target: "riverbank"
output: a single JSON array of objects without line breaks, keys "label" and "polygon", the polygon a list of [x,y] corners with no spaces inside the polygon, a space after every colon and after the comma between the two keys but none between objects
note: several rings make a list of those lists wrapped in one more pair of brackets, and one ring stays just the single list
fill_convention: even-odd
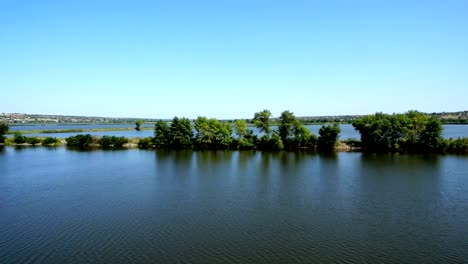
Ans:
[{"label": "riverbank", "polygon": [[[129,128],[125,127],[120,128],[108,127],[110,128],[106,128],[84,129],[62,129],[40,130],[22,130],[10,131],[6,134],[8,134],[12,135],[16,133],[27,134],[43,134],[74,133],[96,132],[122,131],[134,131],[135,129],[136,128],[128,127]],[[149,127],[143,127],[139,129],[142,130],[152,130],[155,128]]]}]

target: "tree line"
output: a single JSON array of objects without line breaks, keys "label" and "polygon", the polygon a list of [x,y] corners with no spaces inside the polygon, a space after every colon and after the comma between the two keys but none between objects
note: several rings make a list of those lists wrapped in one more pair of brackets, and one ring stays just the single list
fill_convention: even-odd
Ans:
[{"label": "tree line", "polygon": [[[279,117],[275,119],[276,129],[272,129],[272,113],[268,110],[263,110],[255,113],[250,122],[259,129],[260,133],[256,134],[248,127],[247,120],[237,120],[233,122],[221,121],[214,118],[208,118],[201,116],[194,120],[186,118],[174,117],[170,123],[160,120],[155,123],[153,137],[139,139],[138,148],[157,148],[180,149],[192,148],[199,149],[235,149],[246,150],[250,149],[267,150],[297,150],[304,149],[331,150],[339,143],[340,128],[338,124],[324,125],[320,128],[318,136],[314,134],[290,111],[283,111]],[[400,114],[390,114],[378,113],[358,118],[351,124],[361,135],[360,141],[344,141],[365,151],[380,152],[440,152],[468,154],[468,138],[442,139],[442,125],[439,118],[415,110]],[[130,141],[124,137],[105,136],[97,138],[87,134],[68,137],[65,140],[68,146],[74,146],[83,147],[91,145],[99,145],[103,147],[122,147]],[[16,132],[12,140],[15,144],[48,145],[58,144],[59,140],[55,138],[46,138],[26,137]],[[8,125],[0,123],[0,143],[5,143],[5,135],[9,129]],[[142,123],[138,122],[137,127],[141,127]]]},{"label": "tree line", "polygon": [[322,126],[319,132],[319,137],[310,132],[290,111],[283,111],[277,121],[278,126],[278,130],[273,130],[271,126],[272,113],[268,110],[264,110],[254,114],[252,122],[260,131],[260,135],[255,135],[253,131],[247,127],[247,120],[235,120],[234,123],[220,121],[214,118],[209,118],[200,116],[192,122],[189,118],[184,118],[174,117],[170,123],[159,121],[155,123],[154,137],[146,139],[142,142],[141,147],[167,148],[178,149],[190,148],[201,149],[229,149],[292,150],[313,148],[317,147],[322,150],[331,150],[338,141],[340,130],[338,125],[332,125]]},{"label": "tree line", "polygon": [[446,139],[442,139],[442,127],[441,120],[433,116],[432,117],[424,113],[413,110],[402,114],[391,114],[378,113],[360,118],[352,123],[353,127],[360,133],[361,137],[360,143],[363,148],[370,151],[379,152],[435,152],[468,153],[468,138]]}]

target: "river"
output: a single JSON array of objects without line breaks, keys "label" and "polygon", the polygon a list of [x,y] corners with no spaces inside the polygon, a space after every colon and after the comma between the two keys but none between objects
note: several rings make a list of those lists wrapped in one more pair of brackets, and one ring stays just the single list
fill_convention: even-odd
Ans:
[{"label": "river", "polygon": [[0,259],[2,264],[41,263],[402,263],[468,263],[468,157],[449,155],[415,155],[346,153],[324,154],[300,152],[265,153],[252,151],[148,151],[135,149],[120,151],[78,151],[60,147],[56,148],[34,147],[24,148],[2,147],[0,152]]}]

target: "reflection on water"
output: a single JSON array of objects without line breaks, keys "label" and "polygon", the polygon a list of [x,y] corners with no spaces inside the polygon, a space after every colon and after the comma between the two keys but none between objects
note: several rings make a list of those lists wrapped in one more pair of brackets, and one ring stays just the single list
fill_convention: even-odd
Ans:
[{"label": "reflection on water", "polygon": [[297,152],[128,150],[124,151],[81,150],[62,148],[0,148],[0,263],[265,263],[463,263],[467,258],[468,172],[466,168],[467,158],[459,156]]}]

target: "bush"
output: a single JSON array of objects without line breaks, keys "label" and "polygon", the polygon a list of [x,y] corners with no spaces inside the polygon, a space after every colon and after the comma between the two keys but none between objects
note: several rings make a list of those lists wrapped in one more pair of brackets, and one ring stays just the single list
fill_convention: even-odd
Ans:
[{"label": "bush", "polygon": [[53,137],[47,137],[42,141],[42,145],[47,146],[54,145],[59,143],[59,140],[57,138]]},{"label": "bush", "polygon": [[272,136],[269,141],[269,147],[267,147],[271,150],[282,150],[284,147],[283,142],[279,134],[275,132],[275,133],[272,134]]},{"label": "bush", "polygon": [[365,149],[379,152],[392,151],[424,152],[429,151],[435,151],[439,149],[442,139],[442,127],[439,119],[417,111],[409,111],[403,114],[395,114],[391,115],[380,113],[373,115],[361,117],[354,121],[352,125],[361,135],[361,144]]},{"label": "bush", "polygon": [[91,144],[93,140],[92,136],[89,134],[83,135],[79,134],[81,135],[71,136],[65,139],[68,146],[77,146],[82,147],[87,146]]},{"label": "bush", "polygon": [[333,125],[325,125],[321,127],[319,131],[319,135],[320,135],[317,142],[318,148],[324,150],[329,150],[333,149],[333,148],[337,142],[341,131],[339,125],[335,124]]},{"label": "bush", "polygon": [[125,144],[128,143],[128,139],[124,137],[106,136],[104,136],[98,140],[98,144],[99,144],[104,147],[121,147]]},{"label": "bush", "polygon": [[110,136],[104,136],[98,140],[98,144],[99,144],[104,147],[110,147],[112,144],[112,140]]},{"label": "bush", "polygon": [[440,147],[442,152],[458,154],[468,154],[468,138],[464,137],[466,138],[462,138],[452,139],[452,138],[444,140],[441,142]]},{"label": "bush", "polygon": [[240,149],[246,150],[248,149],[252,149],[254,146],[253,142],[248,140],[248,139],[244,137],[237,141],[237,147]]},{"label": "bush", "polygon": [[41,139],[40,139],[36,137],[25,137],[26,144],[27,143],[32,145],[36,145],[41,143]]},{"label": "bush", "polygon": [[2,124],[4,123],[0,124],[0,143],[4,143],[6,138],[5,137],[4,135],[9,131],[9,126],[6,124]]},{"label": "bush", "polygon": [[13,142],[17,144],[22,144],[26,143],[26,137],[21,134],[21,133],[17,131],[17,132],[14,133]]},{"label": "bush", "polygon": [[138,143],[138,147],[144,149],[146,149],[151,148],[153,143],[152,144],[152,139],[151,137],[147,137],[145,138],[141,138]]}]

